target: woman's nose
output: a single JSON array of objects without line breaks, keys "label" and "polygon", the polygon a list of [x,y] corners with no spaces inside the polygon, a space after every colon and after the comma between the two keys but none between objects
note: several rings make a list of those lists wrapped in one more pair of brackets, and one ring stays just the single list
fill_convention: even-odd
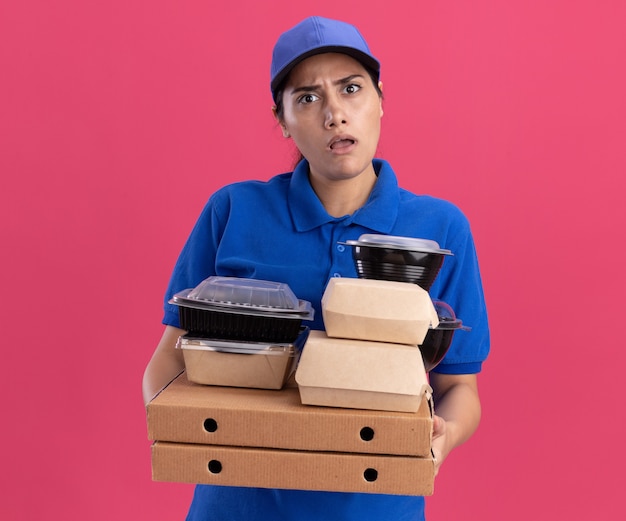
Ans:
[{"label": "woman's nose", "polygon": [[343,125],[347,123],[345,110],[340,100],[334,97],[332,97],[327,99],[325,109],[325,120],[324,124],[325,128],[329,129],[339,125]]}]

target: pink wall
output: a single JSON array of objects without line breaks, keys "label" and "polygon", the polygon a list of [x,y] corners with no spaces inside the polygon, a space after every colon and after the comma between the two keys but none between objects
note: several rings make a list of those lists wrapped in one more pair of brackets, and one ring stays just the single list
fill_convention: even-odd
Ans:
[{"label": "pink wall", "polygon": [[493,352],[480,378],[485,416],[477,435],[447,460],[428,505],[430,519],[532,520],[612,518],[619,510],[625,447],[623,318],[624,267],[626,100],[626,9],[620,0],[542,0],[427,2],[316,2],[315,13],[296,2],[242,0],[238,2],[109,0],[105,2],[23,0],[3,3],[0,12],[0,135],[3,359],[0,370],[3,403],[0,519],[181,520],[192,490],[190,486],[150,482],[149,448],[140,393],[141,374],[161,331],[161,297],[180,247],[209,193],[226,182],[253,177],[263,179],[290,168],[291,152],[271,120],[268,78],[270,51],[279,32],[308,14],[323,14],[357,23],[382,61],[386,100],[380,154],[392,162],[406,188],[447,198],[458,204],[471,219],[479,251],[493,331]]}]

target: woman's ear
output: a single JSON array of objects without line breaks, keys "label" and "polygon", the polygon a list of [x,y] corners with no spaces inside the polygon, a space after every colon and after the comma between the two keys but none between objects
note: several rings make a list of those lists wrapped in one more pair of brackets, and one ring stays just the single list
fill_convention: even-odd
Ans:
[{"label": "woman's ear", "polygon": [[381,117],[385,114],[384,113],[382,106],[383,96],[382,98],[383,86],[382,80],[378,82],[378,87],[381,94],[380,99],[380,115]]},{"label": "woman's ear", "polygon": [[284,124],[280,119],[277,113],[276,105],[272,107],[272,112],[274,117],[278,122],[281,128],[283,135],[285,138],[289,138],[290,134],[287,130],[285,125]]}]

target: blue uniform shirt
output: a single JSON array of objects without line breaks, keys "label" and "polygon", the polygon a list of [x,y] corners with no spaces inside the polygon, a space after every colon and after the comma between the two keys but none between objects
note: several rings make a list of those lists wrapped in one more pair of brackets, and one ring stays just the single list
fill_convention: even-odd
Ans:
[{"label": "blue uniform shirt", "polygon": [[[293,172],[276,176],[267,181],[247,181],[228,185],[210,196],[178,259],[165,296],[164,324],[179,327],[178,308],[166,302],[178,291],[193,287],[211,275],[246,277],[287,283],[298,298],[310,301],[315,309],[315,321],[306,324],[315,329],[324,329],[320,301],[328,280],[332,277],[357,277],[351,250],[340,243],[369,232],[434,240],[455,255],[446,257],[442,268],[430,291],[431,297],[448,303],[470,331],[458,331],[445,358],[435,371],[452,374],[478,373],[489,351],[489,334],[485,304],[474,244],[467,219],[456,206],[440,199],[411,193],[399,187],[394,172],[387,162],[375,158],[374,165],[378,180],[366,204],[352,215],[334,217],[328,214],[310,185],[307,161],[301,161]],[[366,521],[372,519],[423,520],[423,497],[272,490],[229,487],[197,486],[188,520],[227,519],[252,521],[286,519],[302,520],[313,519]]]}]

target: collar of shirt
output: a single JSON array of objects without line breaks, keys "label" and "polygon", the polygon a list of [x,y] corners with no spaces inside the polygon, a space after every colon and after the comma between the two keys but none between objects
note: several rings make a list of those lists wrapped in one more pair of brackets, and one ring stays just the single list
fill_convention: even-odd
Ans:
[{"label": "collar of shirt", "polygon": [[[380,233],[389,233],[392,229],[398,215],[399,195],[397,179],[391,167],[386,161],[374,158],[373,163],[378,179],[365,205],[350,216],[352,222]],[[307,160],[302,160],[296,167],[291,178],[288,195],[288,205],[297,231],[308,231],[327,223],[345,219],[345,217],[336,218],[328,214],[311,186],[308,175],[309,167]]]}]

